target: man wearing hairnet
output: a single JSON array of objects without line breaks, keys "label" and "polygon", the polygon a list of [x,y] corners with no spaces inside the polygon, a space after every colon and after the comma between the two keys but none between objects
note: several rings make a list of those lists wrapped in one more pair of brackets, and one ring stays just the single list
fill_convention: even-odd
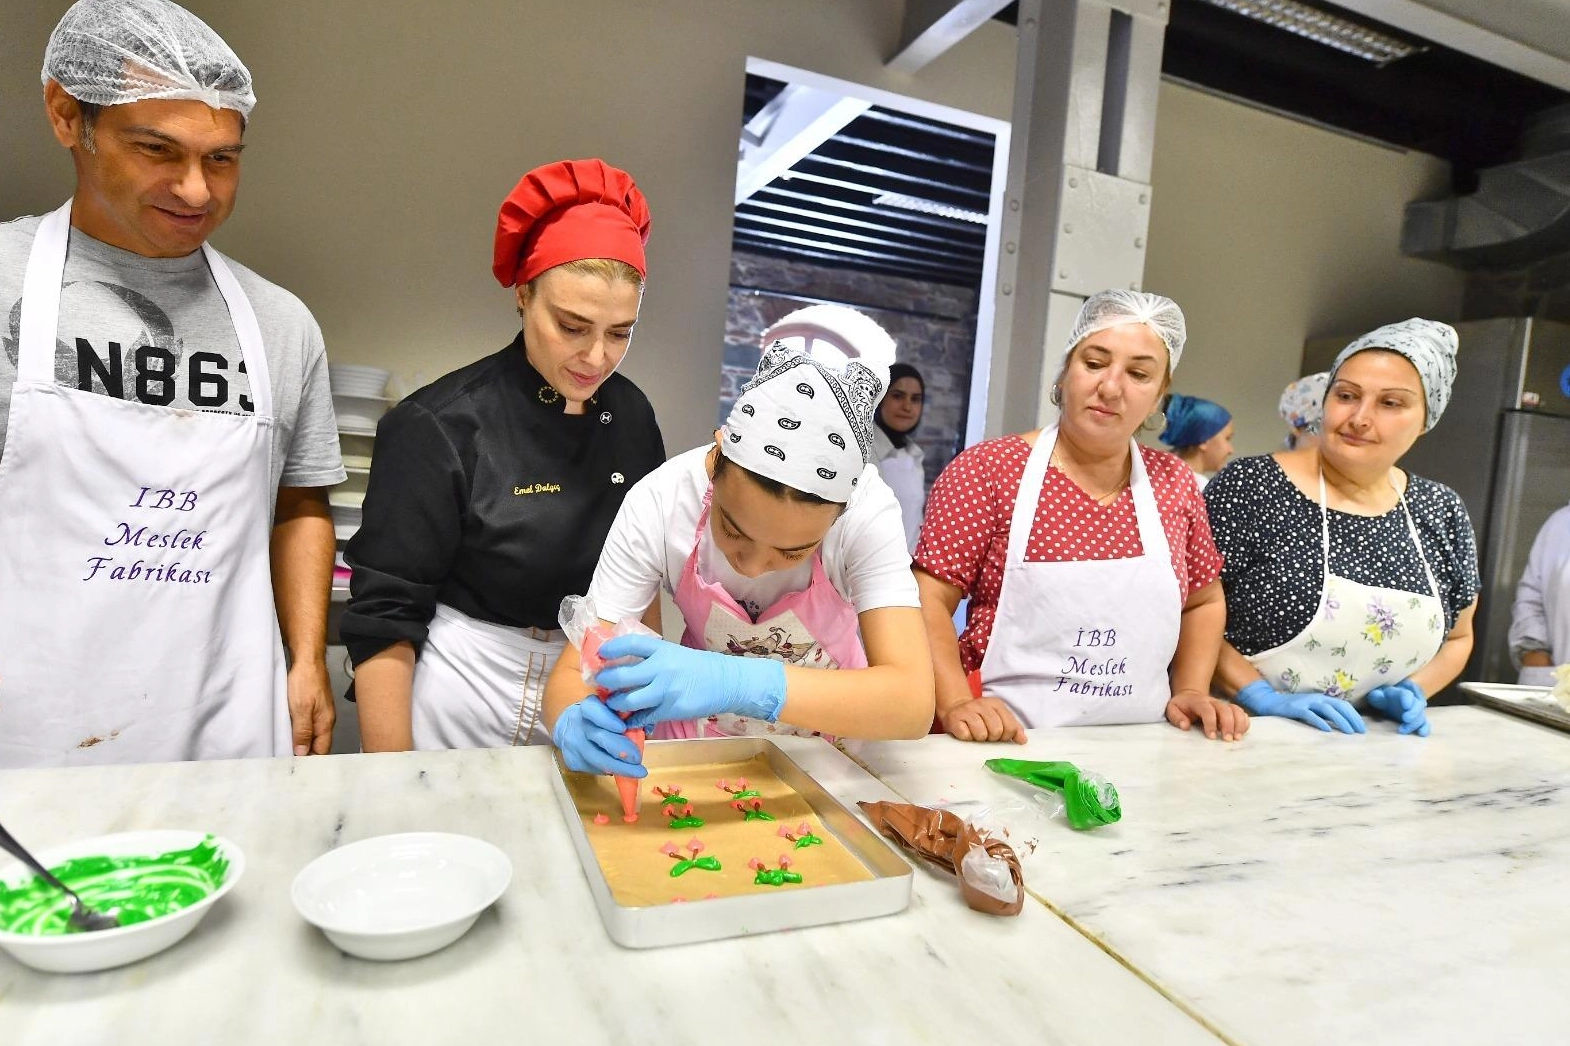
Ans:
[{"label": "man wearing hairnet", "polygon": [[206,244],[234,207],[246,120],[255,102],[248,70],[209,26],[168,0],[81,0],[67,11],[48,41],[42,75],[46,113],[55,137],[74,159],[76,191],[57,211],[0,225],[0,759],[0,768],[326,753],[334,713],[323,653],[334,537],[324,489],[343,480],[320,332],[303,303]]}]

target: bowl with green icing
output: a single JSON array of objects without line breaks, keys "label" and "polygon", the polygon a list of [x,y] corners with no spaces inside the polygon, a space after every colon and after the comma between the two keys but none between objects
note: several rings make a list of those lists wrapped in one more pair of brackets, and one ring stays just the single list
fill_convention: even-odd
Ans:
[{"label": "bowl with green icing", "polygon": [[22,964],[47,972],[89,972],[127,964],[151,956],[177,943],[195,928],[215,902],[233,887],[244,871],[244,854],[230,841],[207,833],[177,829],[120,833],[95,837],[34,852],[40,861],[95,909],[116,912],[122,923],[116,928],[88,933],[73,930],[68,923],[70,900],[16,861],[0,868],[0,949]]}]

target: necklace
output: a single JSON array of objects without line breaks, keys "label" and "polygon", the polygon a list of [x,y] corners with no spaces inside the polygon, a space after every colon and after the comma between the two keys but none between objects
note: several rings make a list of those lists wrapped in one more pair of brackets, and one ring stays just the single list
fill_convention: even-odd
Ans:
[{"label": "necklace", "polygon": [[1125,469],[1124,476],[1114,488],[1108,492],[1098,496],[1085,489],[1074,477],[1069,474],[1055,448],[1049,459],[1049,464],[1081,488],[1083,492],[1100,506],[1106,507],[1112,503],[1127,485],[1129,481],[1129,471],[1131,467],[1131,459]]}]

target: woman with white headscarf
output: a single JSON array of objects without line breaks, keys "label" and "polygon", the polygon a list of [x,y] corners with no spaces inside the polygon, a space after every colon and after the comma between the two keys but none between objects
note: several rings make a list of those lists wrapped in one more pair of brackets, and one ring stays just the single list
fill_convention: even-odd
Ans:
[{"label": "woman with white headscarf", "polygon": [[1204,491],[1217,544],[1223,555],[1228,621],[1216,682],[1253,714],[1294,717],[1322,729],[1362,733],[1367,729],[1352,702],[1363,697],[1374,710],[1400,723],[1399,732],[1427,736],[1426,697],[1451,682],[1464,666],[1472,646],[1471,624],[1479,585],[1474,534],[1465,507],[1454,490],[1398,469],[1397,462],[1442,417],[1456,374],[1457,334],[1449,325],[1413,318],[1368,333],[1341,350],[1330,372],[1319,445],[1234,461]]},{"label": "woman with white headscarf", "polygon": [[623,731],[652,726],[655,738],[800,733],[879,739],[918,737],[933,718],[932,668],[905,544],[899,504],[871,461],[873,412],[885,384],[883,376],[854,359],[840,370],[778,342],[769,348],[712,443],[674,457],[630,490],[605,543],[588,595],[606,624],[657,611],[660,589],[670,594],[686,625],[680,645],[639,634],[605,641],[597,653],[607,664],[628,657],[634,662],[600,670],[595,684],[612,695],[602,703],[582,680],[580,651],[569,645],[546,686],[546,704],[555,742],[570,768],[639,777],[645,773]]},{"label": "woman with white headscarf", "polygon": [[[1225,617],[1218,577],[1221,567],[1192,470],[1178,457],[1136,444],[1135,431],[1164,425],[1158,408],[1184,347],[1186,328],[1181,310],[1169,298],[1133,291],[1106,291],[1089,298],[1079,313],[1052,396],[1061,418],[1052,428],[978,443],[955,458],[934,485],[914,559],[934,659],[940,724],[953,737],[976,741],[1025,740],[1025,727],[1168,721],[1185,730],[1199,722],[1208,737],[1239,738],[1248,728],[1243,710],[1208,695]],[[964,633],[956,638],[952,618],[961,597],[970,597]]]},{"label": "woman with white headscarf", "polygon": [[1319,372],[1298,378],[1286,386],[1278,402],[1278,413],[1289,430],[1284,442],[1285,450],[1317,445],[1325,395],[1329,377],[1329,372]]}]

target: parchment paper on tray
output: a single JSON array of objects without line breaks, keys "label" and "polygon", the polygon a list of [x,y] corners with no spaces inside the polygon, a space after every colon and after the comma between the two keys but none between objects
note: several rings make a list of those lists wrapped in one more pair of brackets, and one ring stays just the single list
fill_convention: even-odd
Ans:
[{"label": "parchment paper on tray", "polygon": [[962,896],[970,908],[986,914],[1013,916],[1022,910],[1024,897],[1022,868],[1015,853],[1006,842],[983,834],[952,812],[912,804],[881,802],[859,802],[876,829],[922,860],[958,878]]}]

